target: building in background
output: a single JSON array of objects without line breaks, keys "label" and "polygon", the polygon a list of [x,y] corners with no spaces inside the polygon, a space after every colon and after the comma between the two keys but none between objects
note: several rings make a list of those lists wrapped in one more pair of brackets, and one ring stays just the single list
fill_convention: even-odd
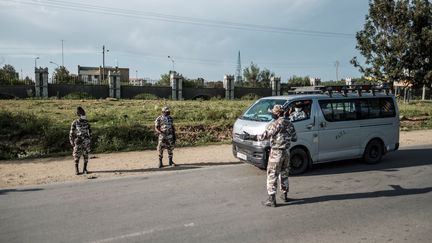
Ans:
[{"label": "building in background", "polygon": [[[107,84],[108,82],[108,75],[109,71],[120,71],[120,81],[122,82],[129,83],[129,68],[108,67],[102,68],[101,66],[97,67],[86,67],[78,65],[78,74],[79,80],[85,83],[86,84]],[[104,79],[105,81],[101,80]]]}]

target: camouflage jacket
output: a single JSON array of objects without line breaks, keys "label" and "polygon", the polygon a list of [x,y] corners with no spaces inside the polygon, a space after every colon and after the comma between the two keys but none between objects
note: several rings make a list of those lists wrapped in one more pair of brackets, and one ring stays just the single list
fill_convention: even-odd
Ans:
[{"label": "camouflage jacket", "polygon": [[91,128],[89,122],[84,118],[80,118],[78,119],[77,119],[72,122],[70,131],[69,135],[69,139],[71,144],[74,145],[76,140],[78,139],[78,141],[82,141],[86,139],[91,139]]},{"label": "camouflage jacket", "polygon": [[160,131],[162,136],[167,136],[171,135],[175,136],[175,131],[173,122],[173,118],[171,116],[167,116],[161,115],[162,116],[157,117],[155,121],[155,127],[156,131]]},{"label": "camouflage jacket", "polygon": [[290,147],[291,143],[297,141],[296,131],[290,120],[284,117],[281,117],[276,120],[272,121],[266,128],[265,132],[260,136],[259,135],[259,140],[270,139],[270,144],[272,149],[287,149]]},{"label": "camouflage jacket", "polygon": [[307,118],[307,116],[305,112],[303,111],[293,111],[295,112],[291,113],[290,118],[291,121],[303,120],[303,119]]}]

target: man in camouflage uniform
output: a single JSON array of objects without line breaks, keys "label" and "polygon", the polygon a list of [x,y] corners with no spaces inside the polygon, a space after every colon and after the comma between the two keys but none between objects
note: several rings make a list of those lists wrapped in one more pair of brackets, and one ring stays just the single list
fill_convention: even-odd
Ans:
[{"label": "man in camouflage uniform", "polygon": [[297,102],[296,104],[295,102],[294,110],[289,116],[291,121],[294,121],[306,119],[307,117],[306,113],[302,110],[301,103],[302,102]]},{"label": "man in camouflage uniform", "polygon": [[170,115],[170,110],[167,106],[162,109],[162,115],[156,118],[155,123],[155,129],[158,134],[158,144],[157,149],[159,153],[159,168],[163,168],[162,158],[163,160],[163,153],[164,149],[167,149],[169,160],[169,166],[173,166],[177,165],[173,162],[173,153],[174,147],[176,140],[176,135],[172,117]]},{"label": "man in camouflage uniform", "polygon": [[83,156],[84,164],[83,173],[86,174],[88,173],[87,168],[88,160],[90,151],[91,137],[91,130],[90,125],[87,120],[84,109],[81,107],[77,107],[77,111],[76,113],[79,118],[73,121],[71,125],[69,136],[70,143],[73,148],[73,156],[75,164],[75,174],[79,176],[79,160],[81,156]]},{"label": "man in camouflage uniform", "polygon": [[266,206],[276,207],[276,195],[278,180],[280,177],[280,189],[282,193],[281,199],[286,202],[288,201],[287,194],[289,190],[288,173],[289,175],[289,160],[290,158],[289,149],[291,142],[295,142],[297,139],[296,132],[294,127],[288,118],[284,116],[284,108],[280,105],[275,105],[272,110],[272,115],[274,119],[266,128],[265,132],[258,137],[258,140],[270,139],[270,144],[271,148],[267,168],[267,191],[269,196],[268,200],[263,203]]}]

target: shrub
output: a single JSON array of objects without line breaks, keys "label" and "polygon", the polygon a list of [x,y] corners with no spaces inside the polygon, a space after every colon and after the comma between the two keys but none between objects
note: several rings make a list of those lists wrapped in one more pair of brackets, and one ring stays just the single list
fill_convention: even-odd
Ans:
[{"label": "shrub", "polygon": [[241,100],[256,100],[260,98],[261,97],[257,95],[252,93],[248,93],[250,94],[247,94],[241,97]]},{"label": "shrub", "polygon": [[94,97],[93,97],[89,94],[85,92],[73,92],[71,93],[70,93],[63,97],[63,99],[94,99]]},{"label": "shrub", "polygon": [[148,93],[142,93],[140,94],[139,94],[133,97],[133,99],[149,100],[157,100],[160,98],[156,96],[156,95]]}]

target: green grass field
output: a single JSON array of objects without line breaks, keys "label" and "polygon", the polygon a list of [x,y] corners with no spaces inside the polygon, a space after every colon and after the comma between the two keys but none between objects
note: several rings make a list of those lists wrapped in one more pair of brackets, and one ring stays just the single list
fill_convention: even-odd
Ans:
[{"label": "green grass field", "polygon": [[250,105],[252,101],[229,101],[221,100],[199,101],[130,100],[110,101],[104,100],[1,100],[0,105],[0,159],[34,156],[43,156],[54,154],[70,153],[71,149],[68,140],[68,134],[71,122],[76,118],[75,112],[77,106],[81,106],[85,109],[93,131],[92,147],[94,152],[126,151],[131,150],[154,149],[157,143],[154,131],[154,120],[161,112],[162,106],[168,106],[172,109],[172,113],[178,133],[178,141],[177,146],[190,146],[229,142],[231,138],[231,128],[236,118]]},{"label": "green grass field", "polygon": [[[92,148],[94,152],[127,151],[131,150],[154,149],[157,143],[153,123],[163,106],[171,107],[178,134],[178,146],[190,146],[219,143],[228,143],[231,139],[231,130],[235,119],[254,101],[242,100],[229,101],[223,100],[197,101],[132,100],[121,100],[117,101],[101,100],[0,100],[0,159],[67,154],[72,153],[68,140],[68,134],[71,122],[76,118],[75,113],[76,107],[81,106],[85,109],[93,130]],[[412,121],[401,122],[404,130],[423,129],[431,129],[432,102],[413,102],[409,104],[399,104],[400,113],[408,118],[415,117],[428,117],[428,119],[416,122]]]}]

